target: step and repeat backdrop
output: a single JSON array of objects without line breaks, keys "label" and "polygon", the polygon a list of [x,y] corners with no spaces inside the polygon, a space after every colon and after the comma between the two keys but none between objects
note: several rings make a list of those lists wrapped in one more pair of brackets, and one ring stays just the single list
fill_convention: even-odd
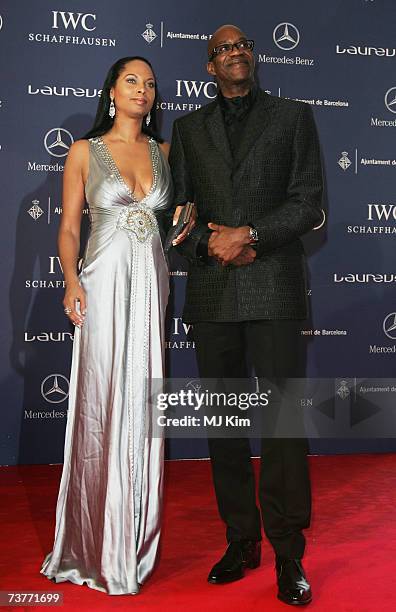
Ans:
[{"label": "step and repeat backdrop", "polygon": [[[377,397],[381,379],[395,376],[396,331],[395,254],[396,224],[396,51],[395,44],[396,4],[391,0],[283,0],[248,4],[231,0],[202,0],[130,2],[126,1],[42,0],[34,2],[3,0],[0,5],[1,86],[0,90],[1,258],[2,297],[1,304],[1,464],[62,462],[73,332],[62,310],[63,280],[55,242],[62,209],[62,173],[69,146],[91,127],[106,72],[115,60],[126,55],[143,55],[151,61],[157,75],[163,136],[169,141],[173,120],[215,99],[216,88],[206,71],[206,43],[219,24],[236,23],[255,43],[257,77],[261,87],[274,96],[302,100],[312,106],[320,135],[326,184],[325,207],[327,214],[326,227],[303,238],[308,256],[312,316],[305,333],[309,346],[308,375],[313,378],[334,378],[337,400],[345,402],[336,410],[325,406],[318,417],[318,435],[311,440],[311,452],[342,452],[396,450],[391,429],[370,439],[370,420],[378,417]],[[183,260],[174,255],[170,272],[171,292],[165,352],[169,377],[197,377],[191,328],[181,320],[187,269]],[[205,440],[168,440],[169,458],[207,456]],[[365,419],[365,436],[337,439],[337,419],[352,419],[352,425]],[[366,397],[362,398],[357,381],[366,381]],[[88,215],[84,213],[82,234],[88,234]],[[389,382],[388,396],[396,391]],[[363,412],[356,417],[360,399]]]}]

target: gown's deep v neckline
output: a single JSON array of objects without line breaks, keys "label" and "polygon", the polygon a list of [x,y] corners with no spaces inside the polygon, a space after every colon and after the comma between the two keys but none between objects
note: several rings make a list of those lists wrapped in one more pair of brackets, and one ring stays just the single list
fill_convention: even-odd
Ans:
[{"label": "gown's deep v neckline", "polygon": [[152,174],[152,179],[151,186],[148,192],[140,199],[137,198],[134,192],[131,188],[128,182],[122,175],[114,159],[109,147],[102,137],[98,137],[104,147],[107,154],[107,162],[110,167],[112,172],[120,183],[124,186],[129,196],[135,204],[144,204],[156,187],[157,179],[157,174],[158,160],[156,154],[156,150],[155,141],[151,137],[147,137],[149,146]]}]

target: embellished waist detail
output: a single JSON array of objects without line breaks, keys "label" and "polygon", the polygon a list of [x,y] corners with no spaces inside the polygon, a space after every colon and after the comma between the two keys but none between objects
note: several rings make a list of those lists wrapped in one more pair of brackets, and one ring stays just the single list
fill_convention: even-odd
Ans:
[{"label": "embellished waist detail", "polygon": [[143,243],[147,241],[152,235],[159,232],[157,221],[155,215],[152,210],[146,207],[142,206],[131,205],[124,208],[119,215],[117,224],[117,228],[125,230],[129,232],[133,232],[138,240]]}]

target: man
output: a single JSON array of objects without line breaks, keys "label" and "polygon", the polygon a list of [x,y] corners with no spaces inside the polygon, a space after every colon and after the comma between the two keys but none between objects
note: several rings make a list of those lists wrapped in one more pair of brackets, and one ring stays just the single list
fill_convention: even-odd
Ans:
[{"label": "man", "polygon": [[[303,248],[299,238],[321,221],[322,176],[318,140],[310,106],[273,97],[262,91],[254,82],[253,44],[238,27],[226,24],[217,30],[209,42],[207,70],[217,81],[218,95],[215,101],[175,121],[170,156],[176,203],[195,202],[197,214],[196,227],[178,237],[179,250],[190,262],[183,319],[193,324],[200,378],[243,378],[248,376],[247,356],[252,363],[257,377],[304,377],[304,359],[300,345],[300,330],[307,315],[307,304]],[[307,445],[305,439],[265,437],[262,441],[262,452],[259,495],[264,530],[275,551],[278,596],[283,601],[292,605],[310,603],[312,595],[301,561],[305,546],[303,531],[310,523],[310,487],[307,463]],[[214,585],[243,578],[246,568],[256,568],[260,563],[260,514],[255,502],[255,483],[248,439],[209,439],[214,483],[220,515],[226,524],[228,547],[223,557],[210,571],[208,581]]]}]

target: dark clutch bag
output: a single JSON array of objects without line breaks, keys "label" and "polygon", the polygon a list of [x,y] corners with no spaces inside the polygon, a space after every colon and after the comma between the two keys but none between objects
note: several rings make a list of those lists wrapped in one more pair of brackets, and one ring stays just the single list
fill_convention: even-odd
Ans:
[{"label": "dark clutch bag", "polygon": [[172,226],[167,234],[164,247],[164,252],[167,254],[173,245],[173,242],[180,234],[184,228],[190,220],[194,204],[189,202],[184,205],[182,212],[179,217],[176,225]]}]

